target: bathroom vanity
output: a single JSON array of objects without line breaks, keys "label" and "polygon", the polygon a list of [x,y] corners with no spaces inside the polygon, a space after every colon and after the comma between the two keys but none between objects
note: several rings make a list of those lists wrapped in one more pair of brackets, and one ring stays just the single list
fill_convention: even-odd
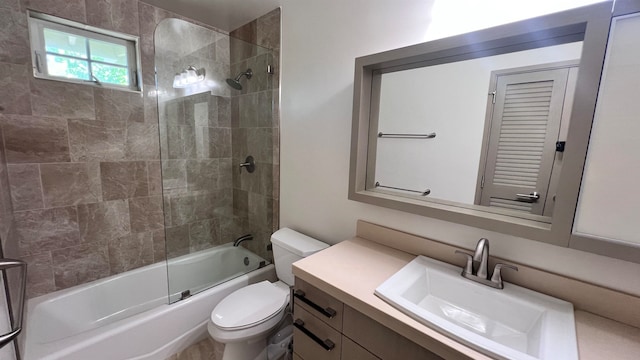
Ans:
[{"label": "bathroom vanity", "polygon": [[310,360],[317,359],[360,359],[364,360],[401,358],[406,359],[440,359],[441,357],[411,341],[377,322],[332,296],[302,280],[298,276],[294,291],[294,333],[295,353],[298,359]]},{"label": "bathroom vanity", "polygon": [[[294,291],[294,321],[298,322],[294,334],[294,359],[321,359],[492,359],[482,352],[460,343],[406,315],[373,294],[375,289],[419,254],[462,267],[464,261],[453,254],[457,247],[365,222],[359,220],[356,237],[295,263],[293,269],[296,280]],[[574,303],[579,359],[635,359],[640,350],[640,298],[518,264],[519,272],[504,274],[505,281]]]}]

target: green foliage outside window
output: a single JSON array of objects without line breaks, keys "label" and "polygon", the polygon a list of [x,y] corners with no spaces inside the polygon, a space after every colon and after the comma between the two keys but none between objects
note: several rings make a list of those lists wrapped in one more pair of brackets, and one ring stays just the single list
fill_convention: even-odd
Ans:
[{"label": "green foliage outside window", "polygon": [[[47,64],[50,75],[74,79],[91,80],[96,79],[102,83],[114,84],[125,86],[129,85],[128,67],[126,66],[127,52],[126,47],[121,45],[92,39],[51,29],[44,29],[45,47],[47,54]],[[87,40],[89,45],[87,48]]]},{"label": "green foliage outside window", "polygon": [[92,66],[92,73],[99,81],[107,83],[122,85],[129,85],[129,80],[128,73],[126,68],[110,66],[101,64],[93,63]]}]

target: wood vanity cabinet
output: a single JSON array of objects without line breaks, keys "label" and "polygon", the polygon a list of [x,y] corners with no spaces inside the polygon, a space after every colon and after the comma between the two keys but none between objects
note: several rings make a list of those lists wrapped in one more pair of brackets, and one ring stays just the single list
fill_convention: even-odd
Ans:
[{"label": "wood vanity cabinet", "polygon": [[409,340],[329,295],[296,277],[293,293],[294,331],[293,343],[294,360],[384,360],[441,359],[437,355]]}]

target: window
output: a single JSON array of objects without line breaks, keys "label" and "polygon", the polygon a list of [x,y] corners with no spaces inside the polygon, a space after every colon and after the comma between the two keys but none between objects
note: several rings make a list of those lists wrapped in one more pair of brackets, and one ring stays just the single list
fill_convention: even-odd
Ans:
[{"label": "window", "polygon": [[39,13],[29,12],[29,25],[34,73],[35,77],[69,82],[82,83],[126,90],[140,91],[139,80],[137,48],[138,38],[127,35],[100,29]]}]

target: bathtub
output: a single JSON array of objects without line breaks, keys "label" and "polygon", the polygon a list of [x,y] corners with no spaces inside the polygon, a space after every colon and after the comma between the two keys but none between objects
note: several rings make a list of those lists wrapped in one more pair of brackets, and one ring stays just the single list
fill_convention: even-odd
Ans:
[{"label": "bathtub", "polygon": [[[274,265],[268,265],[245,274],[247,268],[256,269],[263,259],[243,248],[226,244],[221,246],[169,260],[171,285],[182,280],[181,286],[171,290],[167,297],[167,263],[158,263],[71,288],[30,299],[26,311],[26,337],[23,343],[24,360],[52,360],[56,359],[75,360],[117,360],[122,359],[149,360],[164,359],[196,342],[206,336],[206,324],[215,305],[230,293],[246,285],[264,280],[275,280]],[[205,288],[212,280],[220,284],[180,301],[168,305],[168,297],[172,302],[180,299],[183,291],[189,289],[193,293]]]}]

